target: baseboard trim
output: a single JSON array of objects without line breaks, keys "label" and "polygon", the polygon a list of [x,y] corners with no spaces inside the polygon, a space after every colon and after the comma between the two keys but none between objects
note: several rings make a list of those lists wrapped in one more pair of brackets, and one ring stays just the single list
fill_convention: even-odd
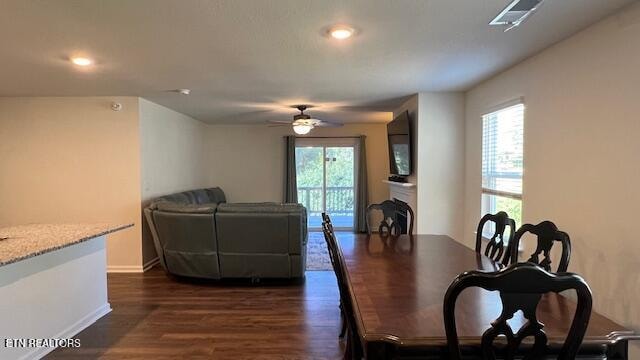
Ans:
[{"label": "baseboard trim", "polygon": [[[76,335],[113,310],[108,302],[102,306],[84,317],[52,337],[52,338],[63,339],[69,339]],[[45,348],[37,348],[21,357],[20,359],[40,359],[57,348],[51,347],[47,347]]]},{"label": "baseboard trim", "polygon": [[141,273],[143,272],[143,268],[142,266],[138,266],[116,265],[110,265],[108,266],[107,267],[107,273]]},{"label": "baseboard trim", "polygon": [[151,268],[159,263],[159,257],[155,257],[155,258],[147,262],[141,266],[119,265],[107,265],[107,273],[142,273],[147,271],[151,269]]},{"label": "baseboard trim", "polygon": [[149,270],[159,263],[160,262],[159,257],[155,257],[155,258],[147,262],[143,265],[143,272],[145,272]]}]

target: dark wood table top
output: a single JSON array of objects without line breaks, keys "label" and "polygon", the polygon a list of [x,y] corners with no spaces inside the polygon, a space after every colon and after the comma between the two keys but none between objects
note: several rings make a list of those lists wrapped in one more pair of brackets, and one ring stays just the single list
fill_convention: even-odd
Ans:
[{"label": "dark wood table top", "polygon": [[[376,234],[370,236],[357,234],[337,233],[340,255],[346,264],[347,280],[354,308],[359,334],[364,342],[382,341],[401,346],[441,346],[447,344],[443,319],[443,303],[445,292],[454,278],[462,272],[476,269],[494,271],[498,269],[497,265],[488,258],[446,236],[434,235],[418,235],[383,238]],[[467,289],[459,296],[456,306],[457,326],[461,344],[478,344],[483,333],[500,314],[501,304],[498,293],[477,289]],[[573,318],[576,303],[562,296],[549,294],[543,297],[538,308],[538,317],[544,324],[550,343],[562,343]],[[633,332],[593,311],[584,343],[605,344],[633,337]],[[520,312],[509,322],[514,330],[520,328],[524,320]]]}]

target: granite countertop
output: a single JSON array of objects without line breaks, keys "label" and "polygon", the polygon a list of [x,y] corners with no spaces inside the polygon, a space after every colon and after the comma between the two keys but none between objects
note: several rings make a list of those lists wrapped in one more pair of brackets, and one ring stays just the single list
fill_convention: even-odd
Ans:
[{"label": "granite countertop", "polygon": [[111,233],[133,226],[133,224],[120,225],[104,224],[31,224],[0,228],[0,267],[9,264],[89,240],[93,238]]}]

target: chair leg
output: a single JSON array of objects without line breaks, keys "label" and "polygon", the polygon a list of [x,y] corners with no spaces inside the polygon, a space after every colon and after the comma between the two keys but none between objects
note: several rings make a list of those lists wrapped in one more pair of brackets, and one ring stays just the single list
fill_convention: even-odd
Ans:
[{"label": "chair leg", "polygon": [[353,360],[354,356],[353,352],[353,348],[350,330],[346,337],[346,341],[344,350],[344,354],[343,359],[346,360]]},{"label": "chair leg", "polygon": [[362,350],[358,345],[360,341],[357,341],[357,334],[349,327],[347,331],[345,349],[344,355],[344,359],[353,360],[360,360],[363,358],[363,354]]},{"label": "chair leg", "polygon": [[343,339],[344,338],[346,334],[347,326],[346,320],[342,304],[340,304],[339,309],[340,307],[341,321],[341,330],[339,336],[339,338]]}]

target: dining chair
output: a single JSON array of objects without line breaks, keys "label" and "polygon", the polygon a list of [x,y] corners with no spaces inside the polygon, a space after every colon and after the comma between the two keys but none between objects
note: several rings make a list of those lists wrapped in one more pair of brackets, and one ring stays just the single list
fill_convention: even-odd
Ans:
[{"label": "dining chair", "polygon": [[322,216],[323,219],[322,228],[331,262],[337,281],[340,297],[340,305],[342,322],[342,326],[340,334],[341,339],[346,335],[346,343],[344,357],[346,359],[362,359],[362,346],[358,334],[354,314],[353,305],[350,298],[344,270],[344,264],[342,263],[338,254],[338,247],[335,233],[331,224],[331,220],[328,214],[323,213]]},{"label": "dining chair", "polygon": [[390,235],[394,233],[394,231],[400,233],[399,224],[395,221],[396,217],[396,203],[392,200],[386,200],[378,204],[372,204],[367,207],[366,214],[366,222],[367,232],[370,236],[372,232],[370,224],[370,219],[373,211],[378,210],[382,212],[383,218],[380,223],[378,227],[378,232],[382,235],[386,234]]},{"label": "dining chair", "polygon": [[321,214],[322,218],[322,225],[327,225],[331,233],[335,232],[330,218],[328,214],[324,212]]},{"label": "dining chair", "polygon": [[[481,338],[480,351],[483,359],[496,359],[496,352],[500,359],[514,359],[516,355],[521,356],[523,351],[527,353],[524,359],[540,359],[549,354],[544,326],[536,317],[536,309],[544,293],[557,293],[567,290],[575,290],[577,297],[577,307],[567,335],[556,359],[563,360],[575,359],[587,329],[591,313],[592,303],[592,296],[589,286],[580,276],[571,273],[553,274],[532,263],[517,263],[496,272],[469,271],[459,275],[450,285],[445,295],[444,304],[444,322],[450,359],[457,360],[462,358],[456,326],[455,311],[455,304],[460,292],[471,287],[477,287],[490,291],[498,291],[502,302],[502,311],[499,317],[492,322]],[[515,333],[507,322],[517,311],[521,311],[526,321],[522,328]],[[528,337],[532,338],[533,346],[520,349],[521,342]],[[506,340],[506,346],[498,348],[493,345],[497,337]]]},{"label": "dining chair", "polygon": [[[508,261],[509,257],[508,245],[512,243],[512,240],[516,231],[515,226],[515,221],[509,217],[507,213],[503,211],[501,211],[495,214],[487,214],[482,217],[478,225],[476,236],[476,242],[475,251],[478,253],[482,253],[483,231],[488,222],[493,222],[494,226],[494,230],[484,250],[484,255],[497,262],[508,264],[507,262],[503,262],[503,255]],[[508,226],[510,229],[508,239],[504,240],[505,231]],[[507,247],[507,251],[505,251],[505,247]]]},{"label": "dining chair", "polygon": [[[334,273],[335,273],[337,277],[336,269],[336,265],[337,266],[334,254],[332,251],[333,244],[335,243],[335,234],[331,220],[329,215],[324,212],[320,215],[322,216],[322,221],[321,225],[325,241],[327,246],[328,252]],[[343,309],[342,300],[339,305],[341,312],[341,330],[338,338],[343,338],[346,332],[346,322]]]},{"label": "dining chair", "polygon": [[518,251],[522,237],[527,233],[531,233],[537,237],[537,248],[527,261],[540,265],[547,271],[551,271],[551,265],[552,261],[550,255],[551,250],[555,242],[560,242],[562,249],[560,260],[556,272],[566,272],[569,264],[571,253],[571,244],[569,235],[566,232],[560,231],[554,223],[550,221],[544,221],[536,225],[528,224],[522,225],[516,232],[508,249],[508,253],[509,259],[504,259],[504,264],[512,264],[518,262]]},{"label": "dining chair", "polygon": [[394,201],[396,205],[396,220],[399,213],[406,214],[407,218],[407,234],[413,234],[413,228],[415,220],[415,215],[413,209],[406,202],[395,199]]},{"label": "dining chair", "polygon": [[405,202],[395,199],[393,200],[386,200],[378,204],[372,204],[367,207],[366,214],[366,224],[367,232],[370,236],[372,232],[370,224],[371,215],[374,210],[378,210],[382,212],[383,216],[378,228],[378,232],[382,235],[399,235],[403,233],[402,228],[398,221],[398,215],[401,214],[407,216],[407,234],[413,234],[413,225],[415,221],[415,215],[412,208]]}]

